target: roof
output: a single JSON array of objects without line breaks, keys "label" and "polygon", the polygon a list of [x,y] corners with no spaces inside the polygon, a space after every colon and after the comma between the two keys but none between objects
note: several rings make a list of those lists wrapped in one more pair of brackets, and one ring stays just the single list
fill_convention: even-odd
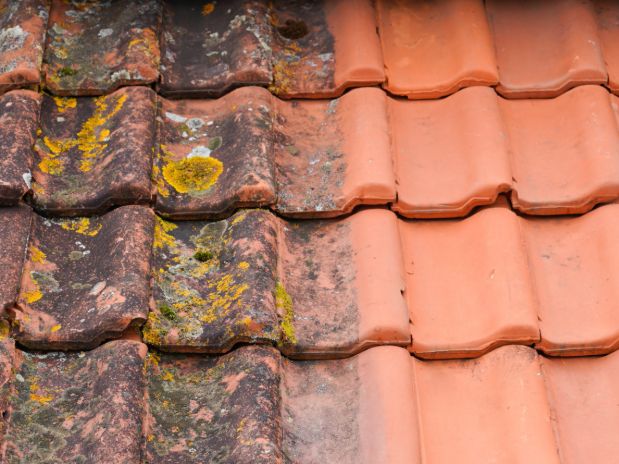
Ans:
[{"label": "roof", "polygon": [[611,462],[619,450],[616,438],[619,427],[619,317],[617,313],[619,208],[619,5],[605,0],[534,1],[446,0],[423,3],[401,0],[175,2],[164,0],[89,2],[57,0],[0,1],[0,383],[0,461],[10,463],[76,462],[100,463],[296,462],[300,463]]}]

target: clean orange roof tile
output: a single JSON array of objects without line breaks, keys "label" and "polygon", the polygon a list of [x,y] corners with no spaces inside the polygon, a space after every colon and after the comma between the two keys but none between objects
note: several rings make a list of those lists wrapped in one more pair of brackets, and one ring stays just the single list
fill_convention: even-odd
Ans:
[{"label": "clean orange roof tile", "polygon": [[377,7],[380,33],[386,72],[385,88],[392,93],[413,98],[434,98],[450,94],[463,87],[474,85],[495,85],[498,80],[494,51],[482,0],[447,0],[439,2],[416,2],[408,0],[379,0]]}]

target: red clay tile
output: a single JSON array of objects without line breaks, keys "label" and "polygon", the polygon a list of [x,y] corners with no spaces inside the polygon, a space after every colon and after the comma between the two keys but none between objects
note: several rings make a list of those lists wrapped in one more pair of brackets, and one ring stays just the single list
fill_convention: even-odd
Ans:
[{"label": "red clay tile", "polygon": [[36,135],[41,100],[38,94],[27,90],[14,90],[0,97],[0,205],[15,204],[31,189],[31,167],[33,155],[32,149]]},{"label": "red clay tile", "polygon": [[377,7],[386,74],[386,82],[384,86],[389,92],[411,98],[435,98],[452,93],[463,87],[474,85],[495,85],[498,81],[497,69],[493,46],[482,0],[449,0],[438,2],[415,2],[408,0],[379,0]]},{"label": "red clay tile", "polygon": [[69,98],[44,96],[41,112],[41,131],[35,147],[36,157],[33,173],[33,202],[36,207],[48,213],[70,215],[100,213],[115,205],[148,203],[151,198],[151,158],[155,143],[155,94],[151,89],[140,87],[127,87],[119,90],[108,96],[92,98]]},{"label": "red clay tile", "polygon": [[598,36],[603,53],[604,61],[608,75],[608,87],[615,93],[619,92],[619,4],[612,0],[592,0],[595,8],[598,28]]},{"label": "red clay tile", "polygon": [[[212,223],[159,221],[155,235],[155,302],[144,332],[145,342],[169,351],[223,352],[242,342],[277,342],[284,353],[297,357],[318,357],[347,355],[376,344],[408,344],[410,340],[406,310],[401,294],[403,286],[396,218],[394,214],[386,210],[366,210],[339,221],[284,221],[263,210],[250,210],[237,213],[230,219]],[[383,236],[384,242],[377,242],[375,236]]]},{"label": "red clay tile", "polygon": [[224,3],[210,2],[205,3],[169,1],[164,1],[163,31],[161,42],[161,80],[159,88],[164,95],[185,96],[219,96],[233,88],[243,85],[269,85],[272,81],[272,53],[271,49],[272,35],[267,2],[262,0],[232,0]]},{"label": "red clay tile", "polygon": [[554,359],[540,358],[557,441],[562,463],[569,464],[588,462],[602,463],[612,461],[619,452],[619,443],[616,438],[619,427],[619,395],[617,389],[619,378],[619,352],[607,356],[598,358],[593,357],[569,359]]},{"label": "red clay tile", "polygon": [[43,46],[48,18],[48,0],[1,0],[0,5],[0,94],[13,88],[38,86],[41,79],[40,69],[43,53]]},{"label": "red clay tile", "polygon": [[408,217],[453,217],[466,215],[476,206],[494,203],[499,193],[510,190],[512,182],[508,143],[505,127],[494,90],[486,87],[471,87],[445,99],[428,101],[406,101],[389,99],[392,145],[395,167],[398,197],[392,209]]},{"label": "red clay tile", "polygon": [[156,207],[161,214],[176,218],[214,218],[240,207],[255,207],[269,205],[275,201],[275,189],[273,177],[272,128],[272,98],[267,90],[256,87],[250,87],[237,90],[217,100],[188,100],[178,101],[162,100],[160,107],[159,149],[153,172],[158,191]]},{"label": "red clay tile", "polygon": [[140,343],[127,341],[114,341],[87,353],[63,353],[33,354],[18,352],[15,360],[8,417],[7,433],[4,437],[2,461],[9,463],[77,462],[122,464],[141,462],[142,446],[142,420],[144,416],[144,394],[143,359],[146,354],[146,347]]},{"label": "red clay tile", "polygon": [[154,83],[159,78],[159,46],[158,37],[161,18],[161,6],[158,0],[133,0],[128,8],[126,2],[118,1],[100,2],[96,1],[52,0],[45,54],[45,85],[53,94],[70,96],[83,95],[99,95],[108,93],[122,86]]},{"label": "red clay tile", "polygon": [[32,213],[30,209],[24,206],[17,206],[6,208],[0,208],[0,250],[2,250],[0,261],[0,265],[2,269],[2,279],[0,279],[0,310],[4,310],[15,304],[18,294],[22,267],[27,244]]},{"label": "red clay tile", "polygon": [[476,360],[421,361],[411,357],[415,377],[421,448],[421,461],[431,463],[505,463],[536,462],[548,464],[561,462],[553,434],[552,419],[538,357],[534,350],[520,346],[500,347]]},{"label": "red clay tile", "polygon": [[78,349],[94,347],[104,340],[120,334],[130,325],[144,322],[148,312],[150,259],[152,241],[153,217],[151,210],[138,206],[125,206],[117,209],[99,218],[86,218],[50,220],[35,215],[30,238],[28,253],[23,273],[18,307],[10,310],[17,329],[16,339],[26,347],[52,349]]},{"label": "red clay tile", "polygon": [[615,276],[619,258],[619,249],[615,246],[616,238],[619,233],[619,204],[614,204],[601,207],[581,217],[553,219],[530,219],[523,221],[532,279],[535,285],[539,301],[539,315],[542,341],[536,346],[551,355],[579,355],[607,353],[619,348],[619,315],[616,308],[617,290],[619,282]]},{"label": "red clay tile", "polygon": [[496,89],[504,96],[519,98],[533,98],[557,96],[569,88],[584,84],[604,84],[608,80],[601,48],[593,5],[589,1],[573,0],[552,0],[541,2],[530,0],[525,1],[511,0],[490,0],[486,2],[487,13],[494,38],[500,81]]},{"label": "red clay tile", "polygon": [[528,268],[527,257],[518,217],[506,207],[499,206],[485,209],[464,220],[400,222],[406,280],[406,297],[412,324],[411,329],[413,337],[412,350],[418,356],[427,358],[479,356],[499,345],[511,343],[529,344],[540,339],[537,321],[537,304]]},{"label": "red clay tile", "polygon": [[619,197],[619,132],[611,104],[611,97],[604,88],[597,86],[581,86],[555,99],[547,100],[501,100],[500,104],[508,131],[511,149],[514,184],[512,188],[512,203],[516,209],[529,214],[569,214],[586,212],[597,203],[612,200]]}]

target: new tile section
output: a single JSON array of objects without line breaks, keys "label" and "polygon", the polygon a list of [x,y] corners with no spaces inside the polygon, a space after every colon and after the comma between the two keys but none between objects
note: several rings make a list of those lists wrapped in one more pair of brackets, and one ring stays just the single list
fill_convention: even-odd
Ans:
[{"label": "new tile section", "polygon": [[125,206],[117,209],[100,218],[86,218],[51,220],[38,216],[34,217],[22,279],[18,306],[9,309],[16,328],[16,339],[23,345],[34,348],[55,349],[76,349],[94,347],[106,339],[117,336],[130,325],[143,323],[148,315],[150,260],[153,227],[153,212],[147,208],[136,206]]},{"label": "new tile section", "polygon": [[151,198],[151,178],[152,154],[155,137],[155,92],[145,87],[127,87],[107,96],[92,98],[71,98],[44,96],[41,113],[41,130],[35,146],[36,156],[33,171],[33,200],[35,207],[49,213],[67,215],[90,214],[104,211],[115,205],[148,203]]},{"label": "new tile section", "polygon": [[[402,280],[396,216],[385,210],[366,210],[339,221],[283,221],[265,210],[241,211],[227,220],[211,223],[158,221],[154,244],[154,306],[144,330],[144,338],[147,343],[171,351],[223,352],[242,342],[272,342],[278,344],[284,353],[298,357],[344,356],[376,344],[408,344],[410,339],[405,305],[401,296]],[[375,241],[376,235],[385,238],[384,247]]]},{"label": "new tile section", "polygon": [[24,90],[16,90],[0,96],[0,205],[8,205],[17,203],[29,190],[31,186],[31,168],[33,155],[32,148],[34,144],[39,117],[40,103],[41,99],[35,92]]},{"label": "new tile section", "polygon": [[13,88],[26,87],[37,87],[41,79],[40,69],[43,53],[43,48],[48,18],[48,2],[44,0],[1,0],[0,5],[0,94]]},{"label": "new tile section", "polygon": [[22,206],[0,208],[0,241],[2,276],[0,280],[0,309],[4,310],[9,307],[14,305],[18,296],[19,286],[24,257],[27,245],[32,214],[29,208]]},{"label": "new tile section", "polygon": [[157,81],[159,74],[159,43],[158,38],[161,19],[161,6],[158,0],[132,0],[128,3],[115,0],[106,2],[66,0],[52,0],[45,55],[45,85],[53,94],[70,96],[106,94],[124,85],[148,84]]}]

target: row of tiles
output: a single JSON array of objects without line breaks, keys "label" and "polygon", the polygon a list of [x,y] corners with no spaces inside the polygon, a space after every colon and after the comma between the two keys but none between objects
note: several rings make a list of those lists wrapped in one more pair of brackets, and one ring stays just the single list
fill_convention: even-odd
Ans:
[{"label": "row of tiles", "polygon": [[502,205],[486,208],[464,220],[402,220],[386,209],[366,209],[341,220],[286,221],[265,210],[245,210],[218,222],[166,222],[141,205],[120,207],[102,217],[56,220],[36,216],[26,206],[0,209],[0,245],[4,278],[0,285],[0,299],[14,325],[14,336],[22,345],[36,349],[81,349],[94,347],[106,339],[117,337],[130,326],[143,326],[143,341],[164,351],[223,353],[242,343],[275,344],[284,354],[298,358],[344,357],[375,345],[404,345],[421,358],[476,357],[502,344],[530,344],[550,355],[572,356],[610,353],[619,347],[619,314],[617,307],[619,252],[615,239],[619,233],[619,204],[609,204],[580,217],[523,219]]},{"label": "row of tiles", "polygon": [[571,463],[609,463],[619,454],[619,397],[616,386],[619,379],[619,352],[600,358],[551,359],[539,356],[531,347],[502,347],[475,360],[421,361],[397,347],[377,347],[345,360],[315,361],[290,361],[272,347],[246,346],[220,357],[147,353],[146,346],[136,341],[118,340],[86,353],[33,354],[16,350],[8,338],[0,344],[0,403],[4,436],[3,462],[36,464],[54,462],[185,464],[204,462],[231,463],[324,463],[328,462],[381,464],[510,462]]},{"label": "row of tiles", "polygon": [[6,204],[17,203],[26,193],[35,208],[52,215],[85,215],[103,212],[115,205],[153,203],[159,215],[179,219],[208,219],[224,217],[237,208],[269,206],[284,216],[329,217],[347,213],[358,205],[392,204],[394,210],[408,217],[454,217],[467,215],[474,207],[493,203],[501,192],[510,192],[513,206],[521,212],[542,215],[586,212],[597,203],[619,198],[619,99],[599,86],[581,86],[551,100],[504,100],[488,87],[471,87],[445,99],[429,101],[396,100],[375,88],[356,89],[336,100],[283,102],[261,87],[246,87],[214,100],[165,100],[146,87],[127,87],[105,97],[61,98],[23,90],[11,91],[0,98],[0,200]]},{"label": "row of tiles", "polygon": [[101,95],[124,85],[157,83],[161,93],[180,96],[219,95],[241,85],[264,85],[283,97],[334,97],[350,87],[381,84],[390,92],[412,98],[436,98],[470,85],[496,85],[501,94],[511,97],[556,96],[567,89],[584,83],[605,84],[614,91],[619,90],[619,5],[612,0],[490,1],[474,0],[443,0],[435,2],[415,2],[411,0],[379,0],[374,8],[371,0],[295,1],[235,0],[224,3],[150,0],[114,1],[110,2],[51,0],[51,10],[47,0],[3,0],[0,7],[0,90],[36,84],[43,80],[46,88],[58,95]]}]

